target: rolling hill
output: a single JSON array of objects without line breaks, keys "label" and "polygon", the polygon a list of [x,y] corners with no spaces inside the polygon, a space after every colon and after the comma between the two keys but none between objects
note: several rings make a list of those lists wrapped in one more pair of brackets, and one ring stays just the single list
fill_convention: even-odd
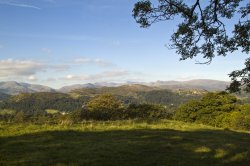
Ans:
[{"label": "rolling hill", "polygon": [[5,82],[0,82],[0,92],[3,93],[11,95],[14,95],[22,93],[27,93],[44,92],[55,92],[55,90],[47,86],[32,84],[24,83],[20,83],[13,81],[9,81]]},{"label": "rolling hill", "polygon": [[141,83],[132,82],[134,83],[129,82],[121,84],[122,83],[110,83],[106,82],[96,83],[78,84],[66,86],[62,87],[58,89],[54,89],[47,86],[32,84],[25,83],[21,83],[14,81],[0,82],[0,92],[5,94],[14,95],[22,93],[26,93],[47,92],[59,92],[66,93],[73,92],[80,89],[85,89],[81,91],[84,93],[84,91],[89,91],[86,93],[102,93],[98,91],[113,93],[118,93],[119,89],[124,89],[122,90],[123,94],[127,90],[131,91],[144,90],[168,89],[171,90],[197,90],[216,91],[220,91],[225,90],[229,82],[215,80],[201,79],[185,81],[160,81],[148,83]]},{"label": "rolling hill", "polygon": [[10,95],[3,93],[0,92],[0,101],[8,99],[10,96]]},{"label": "rolling hill", "polygon": [[229,84],[229,82],[215,80],[205,79],[195,79],[197,80],[181,81],[161,81],[153,82],[148,84],[149,86],[153,86],[165,89],[178,89],[189,90],[194,89],[212,91],[222,91],[226,89],[226,88]]}]

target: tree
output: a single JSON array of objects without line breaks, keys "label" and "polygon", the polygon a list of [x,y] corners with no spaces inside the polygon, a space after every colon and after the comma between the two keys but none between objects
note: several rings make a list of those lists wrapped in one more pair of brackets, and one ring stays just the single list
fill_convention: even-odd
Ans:
[{"label": "tree", "polygon": [[116,119],[120,112],[123,108],[123,106],[122,102],[117,99],[113,96],[109,94],[103,94],[98,96],[97,96],[91,100],[87,103],[87,110],[88,110],[93,114],[91,115],[94,119],[99,120],[105,120]]},{"label": "tree", "polygon": [[25,118],[24,112],[20,111],[18,112],[17,112],[14,118],[14,121],[17,123],[23,123],[24,122],[24,118]]},{"label": "tree", "polygon": [[223,122],[224,120],[228,118],[229,115],[234,112],[239,112],[240,114],[240,107],[244,108],[248,108],[246,106],[244,107],[239,104],[237,99],[236,97],[225,92],[221,92],[219,93],[208,93],[199,100],[200,101],[194,100],[186,103],[180,106],[176,111],[174,117],[174,119],[187,122],[197,122],[210,125],[223,127],[221,126],[230,124]]},{"label": "tree", "polygon": [[[170,48],[176,49],[176,52],[181,55],[180,61],[181,60],[191,59],[200,55],[207,60],[204,62],[196,62],[199,64],[209,64],[215,56],[224,56],[237,50],[240,50],[244,53],[248,54],[250,49],[250,22],[248,16],[250,12],[250,5],[249,1],[239,0],[215,0],[205,1],[201,4],[200,0],[196,0],[191,4],[189,0],[186,4],[183,0],[158,0],[154,3],[149,0],[141,0],[135,4],[133,11],[133,16],[138,24],[139,23],[144,29],[152,25],[151,24],[161,21],[173,20],[176,16],[182,18],[182,22],[179,23],[177,29],[171,37],[172,45],[171,43]],[[250,91],[250,58],[247,58],[245,64],[245,68],[233,72],[229,74],[232,80],[231,85],[227,88],[231,92],[239,91],[242,89]],[[234,24],[234,28],[231,34],[225,24],[225,20],[230,19],[230,23],[238,18],[240,18]]]}]

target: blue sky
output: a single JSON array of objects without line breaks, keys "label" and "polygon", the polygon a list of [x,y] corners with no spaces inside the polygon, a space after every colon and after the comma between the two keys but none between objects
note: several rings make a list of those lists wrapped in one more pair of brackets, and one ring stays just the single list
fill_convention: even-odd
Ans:
[{"label": "blue sky", "polygon": [[175,29],[176,21],[165,22],[156,24],[147,29],[140,28],[133,18],[132,13],[133,6],[136,0],[0,0],[0,81],[8,81],[12,80],[47,85],[56,88],[66,85],[79,83],[110,82],[124,82],[128,81],[147,82],[163,80],[215,79],[229,81],[228,74],[233,70],[242,68],[245,60],[247,56],[239,52],[223,57],[218,57],[213,60],[212,64],[208,65],[196,65],[194,60],[179,61],[180,56],[176,54],[174,50],[170,50],[164,45],[170,43],[169,39]]}]

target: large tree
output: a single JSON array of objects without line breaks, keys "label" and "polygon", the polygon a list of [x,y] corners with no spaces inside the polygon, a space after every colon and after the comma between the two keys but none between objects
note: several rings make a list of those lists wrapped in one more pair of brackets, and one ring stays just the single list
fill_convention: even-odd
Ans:
[{"label": "large tree", "polygon": [[[161,21],[165,21],[174,19],[181,20],[176,30],[171,37],[171,48],[176,49],[176,52],[181,55],[180,60],[184,60],[202,55],[206,61],[197,63],[204,64],[209,64],[215,56],[225,56],[228,54],[238,50],[245,54],[248,54],[250,49],[250,23],[249,18],[250,8],[250,4],[248,0],[215,0],[205,1],[195,0],[191,1],[177,0],[140,0],[135,5],[133,11],[133,15],[136,20],[143,28],[147,28],[152,24]],[[228,89],[231,92],[236,92],[242,89],[250,91],[250,58],[247,58],[245,62],[245,68],[233,72],[228,75],[233,79]],[[234,26],[232,33],[225,24],[229,20]]]}]

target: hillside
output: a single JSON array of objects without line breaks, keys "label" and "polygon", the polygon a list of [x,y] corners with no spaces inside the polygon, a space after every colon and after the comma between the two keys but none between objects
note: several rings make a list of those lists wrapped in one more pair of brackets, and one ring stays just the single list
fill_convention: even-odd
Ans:
[{"label": "hillside", "polygon": [[198,80],[182,81],[159,81],[147,84],[150,86],[153,86],[166,89],[178,89],[189,90],[194,89],[212,91],[222,91],[226,89],[226,88],[229,84],[229,82],[215,80],[203,79],[196,79]]},{"label": "hillside", "polygon": [[0,92],[0,101],[8,99],[10,96],[10,95],[3,93]]},{"label": "hillside", "polygon": [[47,86],[32,84],[24,83],[20,83],[13,81],[8,81],[6,82],[0,82],[0,92],[11,95],[14,95],[22,93],[27,93],[44,92],[55,92],[55,90]]},{"label": "hillside", "polygon": [[69,93],[69,92],[77,89],[86,88],[96,88],[100,87],[95,85],[96,84],[91,84],[89,83],[87,84],[76,84],[62,87],[56,91],[58,91],[64,93]]},{"label": "hillside", "polygon": [[[14,81],[0,82],[0,92],[7,94],[14,95],[21,93],[25,93],[46,92],[56,92],[68,93],[79,89],[92,89],[92,92],[91,90],[87,90],[88,92],[85,93],[99,93],[100,89],[98,88],[106,87],[106,88],[100,90],[103,91],[109,91],[109,88],[111,88],[111,92],[109,93],[118,93],[117,90],[113,89],[113,87],[121,87],[119,88],[120,90],[123,86],[125,91],[127,88],[131,91],[131,90],[137,86],[136,90],[151,89],[159,89],[182,90],[198,90],[217,91],[221,91],[225,90],[229,82],[215,80],[201,79],[196,79],[198,80],[182,81],[160,81],[148,83],[139,82],[141,83],[132,82],[122,83],[124,84],[119,83],[115,83],[103,82],[98,83],[76,84],[62,87],[58,89],[54,89],[47,86],[41,85],[31,84],[25,83],[21,83]],[[132,86],[129,89],[128,87]]]},{"label": "hillside", "polygon": [[155,90],[159,90],[160,88],[137,84],[132,84],[134,85],[124,85],[116,87],[107,87],[89,88],[84,88],[71,91],[70,93],[75,95],[79,95],[94,96],[99,94],[108,93],[113,95],[130,96],[134,97],[138,97],[138,92],[142,92],[143,91],[145,92]]},{"label": "hillside", "polygon": [[10,97],[9,99],[3,101],[0,105],[0,109],[13,109],[19,111],[29,112],[32,113],[46,110],[47,109],[53,109],[65,112],[75,111],[81,109],[83,104],[87,103],[90,99],[96,96],[101,94],[108,93],[113,95],[120,100],[127,106],[130,104],[148,103],[153,104],[159,104],[168,106],[172,106],[176,107],[183,103],[187,102],[193,99],[199,99],[204,92],[202,91],[198,94],[193,94],[192,91],[178,91],[178,92],[142,85],[133,84],[135,85],[125,85],[117,87],[110,87],[88,88],[84,88],[73,91],[69,93],[47,92],[28,93],[24,93]]},{"label": "hillside", "polygon": [[117,87],[123,85],[121,84],[116,83],[104,82],[96,82],[98,83],[93,83],[79,84],[75,84],[67,86],[64,86],[58,89],[57,91],[60,92],[67,93],[74,90],[84,88],[93,88],[108,87]]},{"label": "hillside", "polygon": [[114,87],[140,85],[144,85],[149,87],[153,87],[162,89],[181,90],[197,90],[216,91],[221,91],[225,90],[229,83],[224,81],[205,79],[195,79],[197,80],[181,81],[158,81],[149,83],[143,82],[138,83],[134,82],[129,82],[121,84],[115,83],[97,83],[89,84],[91,83],[85,84],[77,84],[63,87],[57,90],[60,92],[64,92],[67,93],[74,90],[84,88],[91,88],[110,87]]},{"label": "hillside", "polygon": [[47,109],[52,109],[59,110],[64,112],[73,111],[81,108],[83,103],[84,103],[89,100],[89,97],[80,97],[76,99],[71,97],[69,94],[60,93],[48,92],[40,92],[38,93],[25,93],[13,96],[6,100],[1,103],[0,104],[0,109],[12,109],[18,111],[23,111],[28,113],[32,113],[32,114],[37,112],[44,111]]}]

